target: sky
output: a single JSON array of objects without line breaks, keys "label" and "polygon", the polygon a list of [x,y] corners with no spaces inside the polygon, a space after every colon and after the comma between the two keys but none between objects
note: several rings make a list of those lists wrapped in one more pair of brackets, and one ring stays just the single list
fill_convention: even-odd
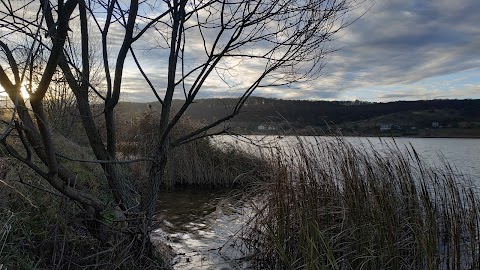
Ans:
[{"label": "sky", "polygon": [[[254,95],[273,98],[319,100],[357,100],[376,102],[384,102],[400,100],[437,99],[480,99],[480,26],[480,0],[380,0],[374,1],[366,0],[351,18],[366,13],[354,23],[344,30],[333,43],[329,44],[332,49],[340,49],[326,57],[326,64],[319,78],[311,82],[295,84],[288,87],[267,88],[257,89]],[[222,87],[214,88],[223,82],[215,82],[205,86],[200,96],[205,98],[234,96],[234,93],[225,92]],[[133,101],[153,101],[153,96],[144,95],[137,90],[132,90],[128,98]],[[127,77],[138,78],[138,73],[131,64]],[[248,72],[255,73],[255,67],[242,71],[240,77],[249,77]],[[152,60],[152,66],[145,69],[161,69],[161,65]]]},{"label": "sky", "polygon": [[339,41],[343,48],[332,57],[325,70],[325,74],[311,90],[305,90],[300,98],[312,99],[325,98],[350,100],[355,99],[371,101],[414,100],[420,99],[451,98],[480,98],[480,28],[477,24],[480,20],[480,0],[383,0],[385,1],[368,2],[372,8],[359,20],[347,29]]},{"label": "sky", "polygon": [[[480,0],[365,0],[359,8],[350,15],[350,20],[362,16],[339,34],[333,42],[328,44],[329,48],[339,50],[327,56],[320,77],[312,81],[290,85],[286,87],[268,87],[256,89],[254,95],[272,98],[318,100],[357,100],[376,102],[384,102],[400,100],[480,98],[480,28],[478,24],[480,20]],[[251,64],[241,66],[234,62],[219,63],[223,69],[218,73],[223,79],[213,75],[205,84],[198,97],[203,98],[230,97],[238,96],[249,82],[259,71],[259,65]],[[145,102],[156,101],[154,96],[140,74],[131,57],[125,63],[122,99],[126,101]],[[144,70],[161,92],[166,80],[165,68],[168,60],[167,50],[145,49],[144,44],[136,47]],[[198,37],[192,37],[194,42],[187,43],[187,49],[190,53],[190,64],[203,61],[199,56],[202,49]],[[123,36],[119,29],[112,27],[109,34],[113,39],[111,46],[113,51]],[[150,39],[150,44],[161,45],[162,41]],[[141,10],[142,15],[153,16],[145,10]],[[175,98],[181,98],[183,92],[179,91]]]}]

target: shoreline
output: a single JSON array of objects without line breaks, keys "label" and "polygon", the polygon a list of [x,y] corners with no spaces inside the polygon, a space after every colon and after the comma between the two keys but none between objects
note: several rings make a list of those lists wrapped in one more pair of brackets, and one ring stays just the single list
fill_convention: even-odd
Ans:
[{"label": "shoreline", "polygon": [[376,129],[362,129],[358,130],[342,127],[335,129],[324,129],[312,127],[313,128],[305,128],[291,129],[286,131],[278,130],[261,131],[251,130],[238,130],[236,134],[247,135],[278,136],[338,136],[361,137],[387,137],[418,138],[459,138],[480,139],[480,128],[473,128],[469,129],[461,128],[440,128],[436,129],[428,128],[424,128],[413,130],[396,130],[384,131],[382,132]]},{"label": "shoreline", "polygon": [[313,137],[333,137],[337,136],[344,137],[363,137],[368,138],[366,137],[388,138],[424,138],[435,139],[433,138],[442,139],[480,139],[480,135],[469,136],[463,135],[437,135],[439,136],[431,135],[393,135],[365,134],[361,135],[357,134],[318,134],[304,133],[304,134],[300,132],[299,134],[269,134],[259,133],[239,134],[236,135],[249,136],[267,136],[290,137],[298,136]]}]

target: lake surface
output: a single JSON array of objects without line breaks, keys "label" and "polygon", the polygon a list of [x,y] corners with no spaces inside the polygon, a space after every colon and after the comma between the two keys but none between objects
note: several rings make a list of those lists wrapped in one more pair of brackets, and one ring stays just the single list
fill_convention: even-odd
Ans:
[{"label": "lake surface", "polygon": [[362,138],[348,137],[347,140],[353,144],[362,143],[366,141],[372,142],[375,148],[380,148],[385,147],[385,142],[390,145],[395,143],[402,148],[402,146],[413,147],[419,154],[423,161],[433,166],[442,166],[445,160],[447,162],[459,171],[459,172],[473,177],[480,178],[480,139],[456,138],[397,138],[393,139],[389,138]]},{"label": "lake surface", "polygon": [[[204,191],[196,189],[188,189],[184,190],[163,191],[159,203],[158,230],[153,233],[167,239],[167,241],[178,255],[175,259],[175,269],[249,269],[249,261],[241,259],[247,255],[240,252],[239,244],[230,240],[250,217],[252,212],[248,205],[239,196],[224,192],[214,191]],[[480,139],[434,138],[407,138],[343,137],[346,141],[357,147],[363,147],[367,149],[372,146],[380,151],[397,146],[401,149],[412,146],[417,152],[423,161],[432,166],[441,168],[446,160],[460,174],[470,176],[476,186],[480,186]],[[212,140],[221,147],[225,144],[232,144],[257,154],[262,150],[267,151],[271,147],[278,145],[285,149],[297,146],[298,141],[295,137],[263,136],[247,136],[239,138],[228,136],[218,136]],[[300,137],[303,141],[315,143],[316,137]],[[334,140],[334,137],[321,137],[320,141]],[[255,145],[249,144],[253,141]]]},{"label": "lake surface", "polygon": [[[480,184],[480,139],[460,138],[411,138],[401,137],[397,138],[361,137],[341,137],[346,141],[357,147],[363,147],[368,150],[371,147],[381,151],[394,147],[401,149],[409,148],[413,147],[423,161],[432,166],[437,167],[442,167],[445,161],[447,162],[463,174],[478,178]],[[233,144],[253,152],[258,152],[258,147],[273,147],[278,144],[283,148],[293,148],[298,146],[298,138],[291,136],[248,136],[237,138],[230,136],[219,136],[215,139],[217,143],[224,143]],[[314,144],[316,140],[323,141],[335,140],[335,137],[324,137],[301,136],[300,139]],[[256,145],[251,145],[249,140],[253,141]]]}]

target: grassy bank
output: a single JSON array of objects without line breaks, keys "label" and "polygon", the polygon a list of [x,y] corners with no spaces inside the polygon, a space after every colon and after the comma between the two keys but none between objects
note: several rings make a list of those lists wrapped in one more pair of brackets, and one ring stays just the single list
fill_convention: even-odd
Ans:
[{"label": "grassy bank", "polygon": [[[83,219],[79,206],[63,196],[25,165],[3,153],[4,149],[0,148],[0,264],[7,269],[80,269],[85,268],[94,269],[105,263],[111,262],[108,258],[108,254],[98,254],[106,245],[89,235],[86,225],[78,221]],[[74,171],[77,176],[75,184],[86,186],[103,201],[107,202],[111,200],[107,188],[106,180],[99,164],[78,163],[67,161],[63,164]],[[80,146],[57,134],[54,139],[59,149],[61,154],[80,159],[92,159],[92,156],[87,149]],[[11,144],[19,143],[12,140]],[[107,211],[112,211],[111,206]]]},{"label": "grassy bank", "polygon": [[328,141],[320,139],[314,143],[307,143],[299,139],[299,146],[289,152],[275,151],[269,173],[272,179],[263,192],[267,195],[262,203],[257,203],[257,213],[244,232],[247,244],[255,253],[255,262],[259,268],[279,269],[480,269],[479,216],[478,197],[468,180],[446,164],[441,168],[433,169],[424,164],[414,149],[392,146],[388,151],[380,152],[370,147],[357,148],[338,138]]},{"label": "grassy bank", "polygon": [[[90,236],[83,218],[80,207],[59,193],[27,167],[0,151],[0,268],[6,269],[139,269],[139,265],[128,251],[131,244],[119,239],[113,243],[104,243]],[[227,146],[220,149],[216,147],[207,139],[202,139],[178,148],[171,152],[163,188],[171,188],[178,185],[208,188],[241,187],[258,180],[258,176],[265,162],[231,146]],[[76,184],[85,186],[107,205],[103,222],[112,230],[119,232],[119,236],[128,234],[121,217],[117,216],[118,212],[108,186],[104,173],[99,164],[72,161],[63,157],[84,160],[96,160],[90,148],[81,146],[60,135],[56,135],[54,139],[62,164],[77,173]],[[122,165],[123,172],[133,181],[140,181],[148,175],[148,162],[137,162]],[[153,138],[132,150],[137,155],[150,155],[154,142]],[[157,261],[148,262],[149,269],[159,269],[162,263],[161,259]],[[176,130],[178,137],[192,128],[185,124],[184,130]],[[140,268],[145,269],[144,262]],[[12,144],[20,143],[12,140]]]}]

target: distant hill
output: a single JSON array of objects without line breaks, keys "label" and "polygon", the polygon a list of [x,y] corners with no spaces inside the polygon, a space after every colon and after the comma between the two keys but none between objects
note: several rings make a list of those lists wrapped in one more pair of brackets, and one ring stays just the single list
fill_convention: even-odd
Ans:
[{"label": "distant hill", "polygon": [[[278,129],[287,130],[294,129],[299,130],[308,129],[326,130],[330,127],[335,126],[346,132],[353,132],[361,134],[371,134],[378,133],[380,125],[393,125],[402,130],[418,130],[434,128],[471,129],[480,128],[480,100],[434,100],[402,101],[382,103],[339,101],[318,101],[284,100],[255,97],[251,97],[244,106],[242,113],[233,119],[229,124],[240,132],[245,133],[271,133]],[[199,99],[187,110],[186,115],[195,121],[207,123],[220,118],[232,110],[235,105],[236,99]],[[138,116],[149,110],[160,110],[160,103],[120,103],[118,109],[120,113],[130,116]],[[174,108],[179,109],[183,101],[174,100]]]}]

